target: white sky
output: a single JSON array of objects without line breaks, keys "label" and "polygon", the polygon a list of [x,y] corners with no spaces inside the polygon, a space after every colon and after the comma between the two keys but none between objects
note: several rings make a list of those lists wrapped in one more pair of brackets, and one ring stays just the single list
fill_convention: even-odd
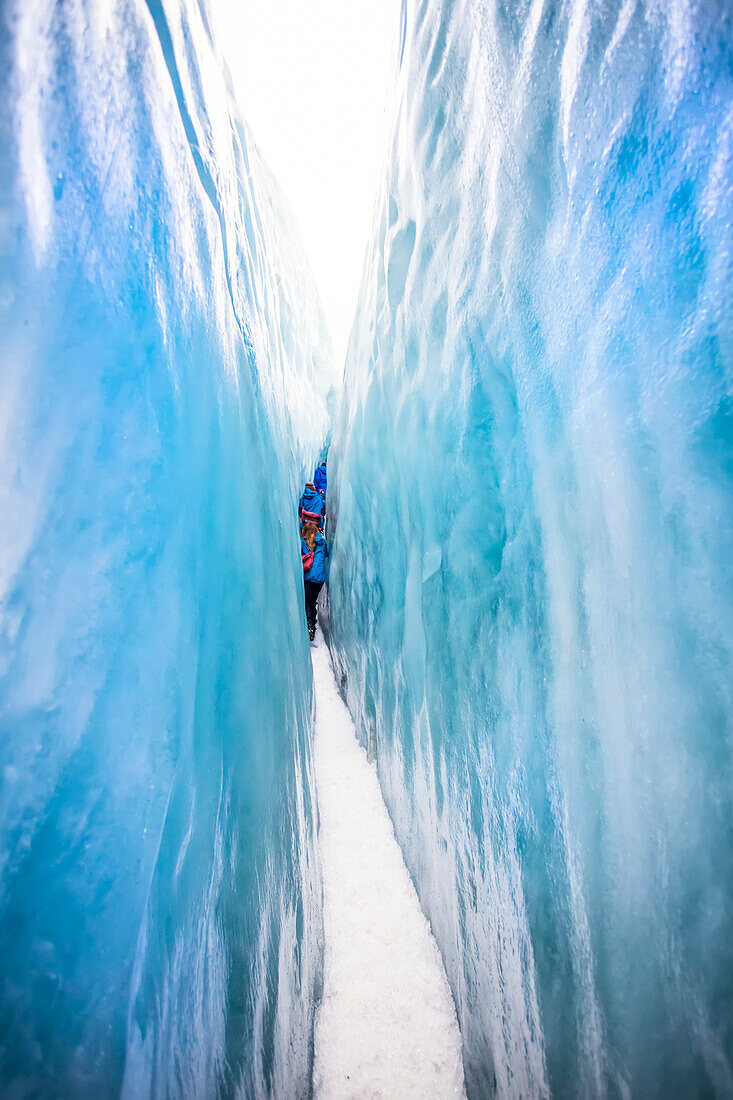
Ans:
[{"label": "white sky", "polygon": [[386,144],[387,105],[394,78],[401,0],[211,0],[218,38],[229,66],[240,108],[265,159],[293,208],[311,263],[332,334],[337,368],[342,368],[355,308]]}]

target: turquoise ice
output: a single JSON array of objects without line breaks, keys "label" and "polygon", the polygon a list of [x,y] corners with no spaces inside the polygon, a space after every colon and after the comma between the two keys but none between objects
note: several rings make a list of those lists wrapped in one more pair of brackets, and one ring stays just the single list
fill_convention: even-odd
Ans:
[{"label": "turquoise ice", "polygon": [[722,4],[456,3],[407,3],[393,135],[346,366],[345,391],[329,459],[334,541],[331,573],[332,641],[351,710],[374,755],[400,843],[442,950],[457,1006],[470,1096],[725,1096],[733,1094],[733,928],[731,914],[731,696],[733,663],[731,367],[733,43],[730,8]]},{"label": "turquoise ice", "polygon": [[406,0],[389,148],[341,392],[315,287],[286,204],[234,103],[203,0],[5,0],[0,7],[0,1058],[0,1092],[11,1097],[308,1097],[324,953],[313,761],[313,691],[294,515],[302,484],[329,442],[330,601],[323,616],[340,687],[378,774],[403,855],[442,954],[460,1028],[469,1097],[733,1097],[732,767],[733,529],[732,381],[733,24],[726,4],[688,0]]},{"label": "turquoise ice", "polygon": [[0,331],[2,555],[0,559],[0,955],[0,1081],[9,1096],[132,1097],[307,1092],[314,992],[320,965],[319,877],[316,873],[309,754],[311,684],[292,520],[304,470],[310,469],[327,433],[331,351],[306,263],[278,191],[231,101],[203,8],[194,3],[28,4],[4,4],[0,57],[2,79]]}]

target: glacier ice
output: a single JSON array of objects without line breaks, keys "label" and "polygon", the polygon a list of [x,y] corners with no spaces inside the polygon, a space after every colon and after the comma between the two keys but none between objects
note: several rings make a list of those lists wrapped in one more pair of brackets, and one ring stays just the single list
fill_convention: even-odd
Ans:
[{"label": "glacier ice", "polygon": [[292,518],[304,471],[311,468],[328,432],[332,364],[318,300],[289,214],[233,104],[203,6],[192,0],[112,0],[103,4],[7,1],[0,12],[0,243],[0,489],[3,517],[0,564],[0,1078],[5,1095],[105,1097],[308,1094],[314,994],[319,980],[320,887],[316,864],[310,757],[311,678]]},{"label": "glacier ice", "polygon": [[[733,945],[730,844],[733,587],[731,380],[733,33],[725,4],[631,0],[592,5],[579,0],[406,0],[393,129],[329,461],[329,529],[334,533],[328,626],[336,672],[380,780],[408,867],[444,958],[459,1020],[470,1097],[733,1095]],[[299,490],[329,434],[335,396],[328,338],[295,227],[233,103],[205,9],[200,0],[6,0],[0,11],[0,496],[0,1082],[8,1096],[307,1096],[322,950],[311,743],[312,690],[293,517]]]},{"label": "glacier ice", "polygon": [[733,964],[731,806],[733,475],[731,417],[733,159],[733,36],[728,5],[680,3],[487,2],[407,0],[390,151],[348,354],[343,397],[329,457],[331,531],[330,643],[350,708],[378,770],[397,835],[444,957],[461,1025],[469,1096],[723,1096],[733,1094]]}]

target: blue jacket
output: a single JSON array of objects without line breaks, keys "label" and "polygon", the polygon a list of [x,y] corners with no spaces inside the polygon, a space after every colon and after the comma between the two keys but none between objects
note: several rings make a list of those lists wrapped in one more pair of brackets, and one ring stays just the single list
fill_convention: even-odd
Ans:
[{"label": "blue jacket", "polygon": [[[325,582],[326,576],[326,558],[327,554],[326,545],[326,540],[320,531],[316,533],[313,555],[313,563],[310,569],[304,573],[304,579],[316,583],[321,583]],[[301,539],[301,555],[306,555],[310,553],[305,539]]]},{"label": "blue jacket", "polygon": [[316,522],[321,526],[324,513],[325,513],[325,498],[314,488],[306,486],[300,500],[298,515],[302,522],[309,520]]},{"label": "blue jacket", "polygon": [[313,480],[316,490],[321,492],[325,497],[327,485],[327,470],[326,463],[324,462],[316,468]]}]

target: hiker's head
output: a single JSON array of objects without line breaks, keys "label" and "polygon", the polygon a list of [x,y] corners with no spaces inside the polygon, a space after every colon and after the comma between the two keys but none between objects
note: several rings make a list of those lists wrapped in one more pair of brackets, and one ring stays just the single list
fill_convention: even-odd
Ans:
[{"label": "hiker's head", "polygon": [[301,530],[301,537],[305,540],[309,550],[313,550],[315,543],[316,534],[319,529],[317,524],[312,521],[307,521],[303,526]]},{"label": "hiker's head", "polygon": [[306,482],[305,488],[308,489],[315,489],[315,486],[313,482]]}]

